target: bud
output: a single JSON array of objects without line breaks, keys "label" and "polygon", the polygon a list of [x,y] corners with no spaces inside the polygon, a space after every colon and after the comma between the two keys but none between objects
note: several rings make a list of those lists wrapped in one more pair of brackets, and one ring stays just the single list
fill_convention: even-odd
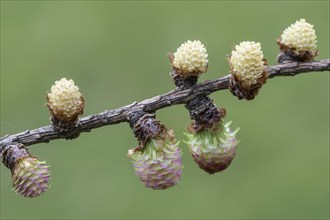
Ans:
[{"label": "bud", "polygon": [[11,145],[7,147],[3,154],[3,163],[11,170],[14,190],[19,193],[25,197],[29,197],[31,198],[40,196],[43,193],[49,188],[48,182],[50,178],[49,167],[45,163],[45,161],[42,162],[31,156],[27,150],[21,145]]},{"label": "bud", "polygon": [[202,169],[210,174],[215,174],[213,173],[219,172],[227,168],[231,163],[236,153],[236,147],[238,142],[235,136],[239,129],[234,130],[236,131],[231,131],[230,126],[231,122],[226,123],[223,125],[219,121],[219,129],[215,130],[204,129],[195,133],[187,134],[186,135],[188,139],[187,143],[191,154],[194,160],[199,166]]},{"label": "bud", "polygon": [[256,42],[245,41],[235,46],[235,50],[233,50],[229,58],[229,62],[231,69],[231,73],[232,75],[230,85],[229,87],[232,93],[237,96],[241,99],[243,98],[248,100],[252,99],[257,95],[259,90],[266,81],[268,75],[266,71],[266,61],[264,58],[260,43]]},{"label": "bud", "polygon": [[84,99],[80,92],[78,87],[74,83],[73,79],[67,80],[65,77],[60,80],[55,82],[55,84],[51,87],[51,91],[47,95],[48,104],[48,108],[52,116],[51,120],[52,120],[54,126],[60,131],[65,132],[69,130],[74,126],[75,126],[78,120],[79,115],[83,114],[84,103]]},{"label": "bud", "polygon": [[140,148],[134,149],[129,151],[128,155],[133,163],[134,167],[136,173],[147,188],[151,188],[155,190],[166,189],[175,185],[179,183],[181,176],[182,169],[181,154],[181,150],[178,146],[178,142],[175,142],[174,138],[174,134],[172,130],[169,130],[165,136],[166,137],[161,137],[153,138],[147,141],[146,145],[142,149]]},{"label": "bud", "polygon": [[197,76],[201,74],[202,73],[206,72],[208,64],[208,60],[207,58],[208,56],[207,51],[203,44],[198,40],[190,41],[189,39],[188,41],[182,44],[172,56],[170,56],[172,66],[176,70],[177,74],[179,74],[185,77],[192,76]]},{"label": "bud", "polygon": [[[284,30],[282,34],[278,40],[278,44],[282,52],[291,57],[293,61],[307,61],[311,60],[318,54],[316,50],[317,37],[314,29],[312,25],[304,20],[306,19],[301,19],[290,26]],[[282,55],[281,59],[284,56]]]}]

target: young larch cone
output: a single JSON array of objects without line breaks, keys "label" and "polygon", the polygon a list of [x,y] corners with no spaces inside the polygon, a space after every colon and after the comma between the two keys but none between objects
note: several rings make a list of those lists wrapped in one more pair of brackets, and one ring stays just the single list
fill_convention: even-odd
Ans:
[{"label": "young larch cone", "polygon": [[236,153],[236,149],[238,142],[235,136],[239,129],[232,131],[230,127],[231,122],[225,123],[222,127],[221,123],[223,122],[219,122],[219,130],[210,130],[206,129],[199,131],[195,133],[186,134],[188,140],[186,143],[188,144],[189,150],[194,160],[198,165],[201,169],[211,174],[222,171],[228,167],[231,163],[234,158]]},{"label": "young larch cone", "polygon": [[174,138],[174,134],[172,130],[169,130],[165,136],[166,137],[159,137],[150,139],[142,149],[136,150],[137,149],[130,150],[128,155],[133,163],[134,168],[136,173],[147,188],[151,188],[155,190],[167,189],[179,183],[181,176],[182,171],[181,150],[178,146],[178,142],[175,142]]},{"label": "young larch cone", "polygon": [[49,166],[47,165],[45,161],[39,161],[34,157],[30,155],[26,148],[22,145],[9,145],[3,153],[3,163],[10,169],[12,174],[13,188],[15,191],[25,197],[29,197],[31,198],[40,196],[43,193],[49,188],[48,182],[50,178]]},{"label": "young larch cone", "polygon": [[35,158],[27,156],[27,157],[22,158],[17,161],[12,172],[12,176],[13,180],[14,190],[19,193],[25,197],[36,197],[40,195],[44,192],[49,188],[48,181],[50,177],[49,169],[48,171],[49,166],[47,166],[45,161],[39,161]]}]

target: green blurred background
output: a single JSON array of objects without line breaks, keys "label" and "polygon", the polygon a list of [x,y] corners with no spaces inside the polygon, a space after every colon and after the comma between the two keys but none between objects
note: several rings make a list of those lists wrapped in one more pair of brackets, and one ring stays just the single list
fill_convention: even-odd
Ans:
[{"label": "green blurred background", "polygon": [[[269,218],[329,218],[329,72],[320,72],[272,79],[264,86],[259,96],[253,101],[239,101],[226,90],[211,95],[217,105],[227,108],[227,120],[233,120],[233,127],[240,127],[239,137],[240,142],[236,158],[225,172],[210,176],[199,169],[190,156],[182,141],[184,167],[181,184],[164,191],[155,191],[145,188],[134,173],[131,163],[127,157],[127,150],[135,147],[137,143],[127,123],[100,128],[84,134],[74,141],[58,140],[29,147],[31,153],[50,164],[52,176],[50,190],[37,199],[24,198],[12,192],[10,171],[1,164],[1,219],[42,219],[141,218],[145,219],[168,218],[213,218],[217,219],[240,218],[264,219]],[[1,136],[15,133],[49,124],[49,114],[45,105],[45,95],[55,81],[63,77],[72,78],[79,87],[86,100],[85,116],[145,99],[175,89],[169,75],[170,69],[167,53],[175,51],[184,41],[198,39],[204,43],[209,52],[209,70],[200,80],[212,79],[225,75],[229,70],[225,57],[235,45],[244,40],[260,41],[270,65],[274,65],[278,49],[275,40],[285,28],[302,17],[314,25],[318,36],[319,59],[329,58],[329,1],[280,1],[276,2],[250,1],[195,1],[191,2],[139,1],[1,1]],[[183,106],[179,105],[157,111],[157,117],[170,128],[174,128],[178,139],[184,138],[182,133],[189,122],[188,114]]]}]

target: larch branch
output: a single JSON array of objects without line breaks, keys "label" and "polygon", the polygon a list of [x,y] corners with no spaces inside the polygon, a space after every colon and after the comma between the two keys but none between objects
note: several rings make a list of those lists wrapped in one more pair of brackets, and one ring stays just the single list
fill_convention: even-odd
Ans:
[{"label": "larch branch", "polygon": [[[187,89],[178,88],[167,93],[160,95],[138,102],[133,103],[119,108],[105,111],[98,114],[94,114],[81,118],[77,126],[68,133],[64,134],[59,133],[50,125],[31,130],[27,130],[23,132],[11,135],[7,135],[0,138],[0,155],[7,145],[14,143],[20,143],[26,146],[46,142],[57,139],[71,139],[76,137],[83,132],[88,132],[95,128],[129,121],[132,114],[139,111],[143,111],[147,113],[153,113],[160,109],[179,104],[185,104],[196,97],[201,94],[207,95],[219,90],[228,89],[230,75],[226,75],[226,76],[212,80],[205,81]],[[283,64],[267,67],[270,79],[278,76],[294,76],[301,73],[325,71],[330,71],[330,59],[326,59],[320,61],[299,63],[297,62]]]}]

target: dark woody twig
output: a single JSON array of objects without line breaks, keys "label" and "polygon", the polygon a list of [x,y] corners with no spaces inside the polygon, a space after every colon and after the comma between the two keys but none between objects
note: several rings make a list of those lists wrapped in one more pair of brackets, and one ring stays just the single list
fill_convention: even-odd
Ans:
[{"label": "dark woody twig", "polygon": [[[178,88],[165,94],[159,95],[152,98],[137,102],[115,109],[105,111],[101,113],[87,116],[80,119],[77,126],[69,132],[65,134],[57,132],[52,125],[42,127],[32,130],[27,130],[23,132],[11,135],[7,135],[0,138],[0,155],[1,155],[6,146],[16,142],[27,146],[39,143],[46,142],[57,139],[71,139],[76,137],[83,132],[88,132],[99,127],[125,122],[130,122],[130,120],[136,113],[143,112],[153,114],[158,110],[164,108],[174,105],[185,104],[199,95],[207,95],[219,90],[228,89],[230,75],[226,75],[226,76],[196,84],[196,85],[190,88]],[[268,67],[269,78],[273,78],[279,76],[294,76],[298,74],[307,72],[330,71],[330,59],[326,59],[320,61],[299,63],[297,62],[282,64]]]}]

